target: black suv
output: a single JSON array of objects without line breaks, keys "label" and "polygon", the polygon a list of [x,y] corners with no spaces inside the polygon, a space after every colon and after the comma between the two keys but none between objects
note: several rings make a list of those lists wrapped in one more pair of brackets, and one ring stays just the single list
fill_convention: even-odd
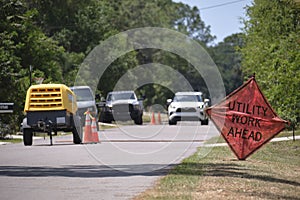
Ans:
[{"label": "black suv", "polygon": [[113,121],[126,121],[133,120],[135,124],[140,125],[144,124],[143,123],[143,104],[142,99],[138,99],[134,91],[115,91],[108,93],[105,104],[102,108],[100,115],[100,121],[103,122],[110,123]]}]

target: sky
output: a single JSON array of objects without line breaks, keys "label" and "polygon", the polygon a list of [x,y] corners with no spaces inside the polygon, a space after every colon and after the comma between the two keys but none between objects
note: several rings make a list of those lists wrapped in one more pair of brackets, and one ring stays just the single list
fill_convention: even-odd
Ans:
[{"label": "sky", "polygon": [[247,5],[251,5],[252,0],[174,0],[174,2],[182,2],[191,6],[197,6],[200,11],[200,15],[203,21],[205,22],[206,26],[210,25],[211,34],[216,36],[218,38],[213,42],[217,43],[223,41],[224,38],[234,33],[242,32],[241,29],[243,25],[240,18],[245,18],[245,11],[244,7]]}]

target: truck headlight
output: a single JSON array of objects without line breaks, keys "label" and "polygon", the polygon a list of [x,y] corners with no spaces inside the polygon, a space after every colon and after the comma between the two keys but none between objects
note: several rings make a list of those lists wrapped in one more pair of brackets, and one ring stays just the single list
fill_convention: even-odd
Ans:
[{"label": "truck headlight", "polygon": [[103,109],[108,112],[112,112],[112,106],[110,105],[107,106]]},{"label": "truck headlight", "polygon": [[137,110],[139,110],[140,107],[139,104],[135,104],[137,105],[134,105],[134,109]]}]

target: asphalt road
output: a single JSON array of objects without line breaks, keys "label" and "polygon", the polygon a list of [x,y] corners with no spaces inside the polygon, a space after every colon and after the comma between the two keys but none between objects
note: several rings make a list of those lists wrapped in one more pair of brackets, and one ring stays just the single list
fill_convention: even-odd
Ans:
[{"label": "asphalt road", "polygon": [[201,150],[199,158],[205,156],[212,149],[205,147],[201,147],[203,141],[219,134],[211,122],[209,126],[201,126],[199,123],[189,122],[180,123],[176,126],[162,125],[124,126],[117,128],[109,129],[99,132],[101,143],[95,144],[73,145],[71,135],[60,137],[54,137],[53,141],[54,145],[50,147],[48,138],[44,139],[34,140],[33,146],[26,147],[21,144],[12,144],[0,146],[0,186],[1,200],[8,199],[85,199],[130,199],[140,193],[152,186],[158,178],[166,174],[171,167],[180,162],[184,158],[190,155],[196,151],[199,146]]}]

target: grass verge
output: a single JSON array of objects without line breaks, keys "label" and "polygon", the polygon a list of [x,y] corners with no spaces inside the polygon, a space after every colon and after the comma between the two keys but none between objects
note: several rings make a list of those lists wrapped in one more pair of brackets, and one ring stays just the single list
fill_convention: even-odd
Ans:
[{"label": "grass verge", "polygon": [[186,159],[180,164],[170,171],[168,175],[160,179],[157,183],[154,188],[148,190],[134,199],[144,199],[148,200],[157,199],[299,199],[300,195],[300,140],[294,141],[275,142],[267,144],[251,156],[245,161],[238,161],[234,155],[228,147],[214,147],[210,153],[204,158],[200,159],[196,154]]},{"label": "grass verge", "polygon": [[15,143],[19,143],[23,141],[22,139],[0,139],[0,142]]}]

